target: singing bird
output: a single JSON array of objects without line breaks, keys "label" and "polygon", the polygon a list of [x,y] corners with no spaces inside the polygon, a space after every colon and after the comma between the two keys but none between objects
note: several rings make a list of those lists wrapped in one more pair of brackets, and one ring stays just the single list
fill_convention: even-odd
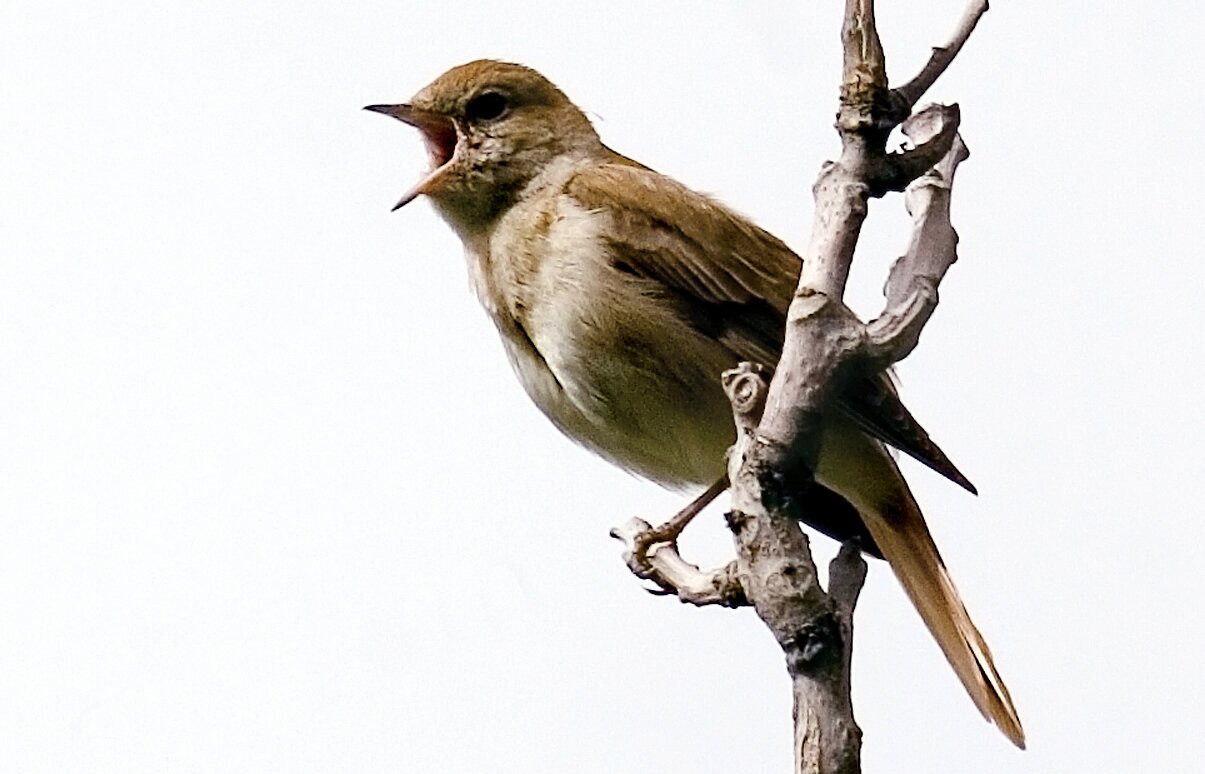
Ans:
[{"label": "singing bird", "polygon": [[[723,487],[725,449],[733,442],[734,421],[718,375],[743,360],[776,365],[782,348],[786,315],[802,262],[783,242],[716,201],[606,147],[585,114],[545,77],[525,66],[483,59],[450,69],[403,104],[367,106],[419,129],[431,156],[431,170],[395,205],[394,210],[424,194],[463,242],[472,285],[498,331],[515,372],[534,403],[564,433],[611,462],[668,487]],[[970,618],[940,557],[918,506],[885,443],[905,452],[973,492],[973,488],[905,409],[886,374],[863,379],[840,395],[826,414],[814,485],[799,495],[807,522],[838,540],[859,537],[866,552],[886,559],[978,709],[1018,746],[1025,745],[1019,718],[987,645]]]}]

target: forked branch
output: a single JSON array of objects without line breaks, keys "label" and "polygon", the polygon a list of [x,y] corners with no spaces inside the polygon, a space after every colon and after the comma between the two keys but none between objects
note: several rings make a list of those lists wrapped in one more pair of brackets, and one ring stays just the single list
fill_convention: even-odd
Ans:
[{"label": "forked branch", "polygon": [[[843,145],[839,159],[824,166],[814,187],[814,220],[795,297],[789,309],[784,349],[771,381],[766,368],[747,364],[724,374],[724,386],[733,406],[738,439],[728,458],[733,507],[727,519],[735,537],[736,564],[706,574],[682,560],[672,542],[649,549],[646,563],[633,562],[632,571],[658,585],[658,590],[697,604],[752,604],[782,648],[795,693],[795,771],[801,774],[854,774],[860,771],[860,732],[854,720],[849,694],[853,610],[867,570],[856,544],[845,544],[830,567],[828,592],[821,587],[793,494],[808,484],[819,454],[821,417],[831,397],[852,379],[876,373],[910,353],[937,303],[937,287],[955,257],[956,236],[949,221],[950,188],[955,168],[968,155],[958,136],[958,107],[930,107],[909,118],[917,100],[947,68],[988,6],[984,0],[971,1],[950,43],[936,50],[922,72],[898,90],[888,88],[885,60],[875,25],[873,0],[847,0],[843,25],[844,67],[837,127]],[[893,267],[887,286],[884,314],[868,325],[858,320],[841,301],[870,197],[904,189],[914,228],[909,248]],[[904,121],[911,148],[895,155],[886,152],[887,135]],[[631,549],[650,528],[635,520],[614,533]]]}]

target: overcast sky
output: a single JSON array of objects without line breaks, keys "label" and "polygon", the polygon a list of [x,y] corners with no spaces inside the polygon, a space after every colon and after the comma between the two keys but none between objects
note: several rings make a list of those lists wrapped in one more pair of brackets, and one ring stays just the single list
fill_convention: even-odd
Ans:
[{"label": "overcast sky", "polygon": [[[359,107],[403,100],[448,67],[479,56],[517,60],[542,70],[593,116],[611,146],[728,202],[798,247],[805,243],[815,171],[838,147],[832,127],[839,63],[839,2],[377,3],[51,3],[5,0],[0,15],[0,764],[4,772],[786,772],[790,758],[789,687],[778,648],[750,611],[697,610],[643,593],[606,532],[636,513],[657,521],[676,510],[682,498],[612,469],[564,439],[528,404],[467,284],[459,244],[425,203],[388,212],[427,163],[417,133]],[[960,168],[953,206],[961,253],[918,351],[901,366],[906,401],[982,492],[976,499],[912,464],[906,468],[969,607],[990,642],[1025,722],[1031,750],[1018,752],[981,720],[884,565],[874,565],[857,614],[854,697],[867,772],[1170,772],[1199,770],[1202,745],[1202,423],[1201,6],[1198,2],[1052,3],[999,1],[932,98],[960,102],[971,159]],[[880,21],[892,75],[908,77],[955,24],[960,0],[880,0]],[[876,314],[884,268],[906,245],[907,219],[896,197],[874,204],[849,297],[862,314]],[[690,558],[726,562],[731,548],[717,509],[683,542]]]}]

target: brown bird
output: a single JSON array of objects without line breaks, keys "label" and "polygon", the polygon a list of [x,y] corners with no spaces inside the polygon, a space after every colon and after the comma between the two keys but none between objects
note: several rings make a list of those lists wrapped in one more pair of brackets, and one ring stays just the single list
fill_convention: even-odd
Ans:
[{"label": "brown bird", "polygon": [[[420,129],[432,158],[432,169],[393,209],[425,194],[463,242],[473,287],[499,332],[515,373],[534,402],[564,434],[627,470],[674,488],[712,486],[704,496],[723,490],[724,452],[735,436],[730,406],[718,376],[741,361],[778,363],[787,313],[802,262],[783,242],[714,200],[613,151],[602,143],[587,117],[552,82],[525,66],[484,60],[452,68],[404,104],[368,106]],[[886,374],[860,382],[842,394],[826,417],[815,484],[800,496],[808,523],[840,541],[859,536],[866,552],[886,559],[976,705],[1015,745],[1025,745],[1019,718],[982,635],[971,622],[905,480],[884,444],[897,448],[973,492],[973,488],[905,409]]]}]

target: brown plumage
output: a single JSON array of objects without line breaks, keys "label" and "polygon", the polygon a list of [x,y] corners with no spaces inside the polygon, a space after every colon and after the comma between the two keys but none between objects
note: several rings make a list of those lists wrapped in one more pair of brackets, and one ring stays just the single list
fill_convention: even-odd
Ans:
[{"label": "brown plumage", "polygon": [[[398,205],[425,194],[463,241],[474,288],[500,334],[510,361],[533,402],[566,434],[619,466],[671,487],[706,486],[724,474],[723,453],[734,437],[730,410],[718,374],[743,360],[775,365],[781,349],[786,310],[799,275],[801,261],[784,243],[719,203],[605,147],[586,117],[554,85],[528,67],[480,60],[448,71],[404,105],[370,107],[421,128],[431,154],[434,168]],[[911,492],[883,443],[899,449],[972,492],[973,488],[902,404],[887,375],[858,382],[838,398],[826,420],[813,490],[801,494],[810,524],[839,540],[859,536],[868,552],[885,557],[978,709],[1020,747],[1025,742],[1019,719],[987,647],[960,600]]]}]

